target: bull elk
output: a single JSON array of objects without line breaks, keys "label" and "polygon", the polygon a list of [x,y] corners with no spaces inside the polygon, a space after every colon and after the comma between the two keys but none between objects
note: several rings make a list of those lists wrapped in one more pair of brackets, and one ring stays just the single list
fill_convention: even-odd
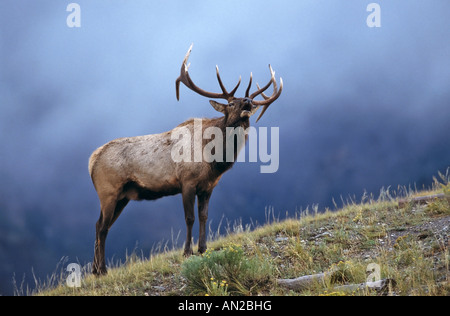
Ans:
[{"label": "bull elk", "polygon": [[[99,275],[107,273],[105,262],[105,242],[109,230],[130,200],[154,200],[162,197],[181,193],[187,230],[184,252],[186,256],[192,255],[192,229],[195,218],[194,210],[195,198],[198,197],[198,214],[200,222],[198,251],[202,253],[206,251],[206,224],[208,216],[208,204],[213,190],[224,172],[233,167],[234,161],[202,161],[198,162],[174,161],[172,154],[175,144],[172,134],[178,132],[182,129],[194,132],[194,120],[190,119],[166,133],[116,139],[96,149],[91,156],[89,162],[89,172],[100,201],[101,213],[96,225],[96,235],[93,268],[93,273]],[[246,129],[250,126],[249,119],[262,105],[263,109],[257,120],[259,120],[267,109],[281,94],[283,87],[282,78],[278,89],[274,72],[270,66],[271,79],[267,85],[250,94],[252,82],[252,74],[244,98],[233,97],[240,84],[241,79],[232,91],[228,92],[224,86],[220,77],[218,68],[216,67],[217,77],[222,93],[207,92],[194,84],[188,72],[189,65],[187,64],[192,48],[192,44],[183,61],[180,75],[176,81],[176,96],[179,101],[180,82],[190,89],[206,98],[227,100],[227,104],[221,104],[211,99],[210,103],[214,109],[224,114],[221,118],[201,119],[203,129],[213,126],[225,133],[227,127],[241,127]],[[273,93],[270,97],[263,93],[273,84]],[[234,159],[238,154],[239,148],[235,148]],[[264,100],[254,100],[260,94]]]}]

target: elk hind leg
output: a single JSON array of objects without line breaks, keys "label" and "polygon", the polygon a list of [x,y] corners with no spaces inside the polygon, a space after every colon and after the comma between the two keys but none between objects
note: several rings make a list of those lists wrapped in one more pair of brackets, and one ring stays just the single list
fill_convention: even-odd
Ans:
[{"label": "elk hind leg", "polygon": [[109,198],[103,204],[101,201],[101,212],[100,217],[96,224],[96,236],[94,256],[93,270],[93,274],[98,275],[103,275],[107,273],[105,258],[105,246],[106,240],[109,230],[114,222],[115,222],[126,205],[127,205],[128,201],[129,200],[125,199],[118,201],[115,199]]}]

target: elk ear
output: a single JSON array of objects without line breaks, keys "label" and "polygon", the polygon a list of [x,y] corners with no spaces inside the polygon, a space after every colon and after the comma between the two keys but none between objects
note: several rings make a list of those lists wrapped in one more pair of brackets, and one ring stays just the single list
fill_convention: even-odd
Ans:
[{"label": "elk ear", "polygon": [[226,112],[225,108],[226,110],[227,105],[219,103],[213,100],[208,101],[210,102],[210,103],[216,111],[220,112],[225,114]]}]

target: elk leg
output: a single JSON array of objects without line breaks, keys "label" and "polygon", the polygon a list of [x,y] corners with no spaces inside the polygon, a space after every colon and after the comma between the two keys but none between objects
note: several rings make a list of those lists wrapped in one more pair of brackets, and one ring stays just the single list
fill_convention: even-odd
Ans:
[{"label": "elk leg", "polygon": [[209,193],[205,193],[198,195],[198,212],[200,224],[199,233],[199,242],[198,249],[199,253],[203,253],[205,252],[207,248],[206,239],[206,224],[208,217],[208,207],[209,201],[211,194],[211,192],[207,192]]},{"label": "elk leg", "polygon": [[117,203],[114,213],[114,216],[110,225],[109,228],[112,226],[119,216],[127,204],[128,204],[129,200],[126,198],[121,200]]},{"label": "elk leg", "polygon": [[108,199],[106,203],[101,203],[101,212],[100,217],[96,224],[96,237],[94,255],[93,270],[93,274],[98,275],[103,275],[107,273],[107,270],[105,260],[105,246],[106,240],[109,230],[114,222],[118,217],[128,202],[129,201],[125,199],[118,202],[114,199]]},{"label": "elk leg", "polygon": [[93,274],[98,275],[103,275],[107,273],[105,261],[105,243],[108,232],[108,224],[110,220],[104,216],[102,211],[99,219],[96,224],[96,236],[94,256],[93,269]]},{"label": "elk leg", "polygon": [[182,195],[187,231],[184,253],[185,256],[189,256],[193,254],[192,245],[192,228],[195,221],[194,205],[195,203],[195,188],[190,187],[186,187],[182,189]]}]

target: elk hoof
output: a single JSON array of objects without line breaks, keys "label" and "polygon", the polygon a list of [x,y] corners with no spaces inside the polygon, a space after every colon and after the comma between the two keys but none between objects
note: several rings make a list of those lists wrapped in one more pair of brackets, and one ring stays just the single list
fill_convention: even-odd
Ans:
[{"label": "elk hoof", "polygon": [[106,275],[107,273],[107,271],[106,266],[105,268],[95,269],[93,269],[92,274],[98,277],[101,276]]}]

